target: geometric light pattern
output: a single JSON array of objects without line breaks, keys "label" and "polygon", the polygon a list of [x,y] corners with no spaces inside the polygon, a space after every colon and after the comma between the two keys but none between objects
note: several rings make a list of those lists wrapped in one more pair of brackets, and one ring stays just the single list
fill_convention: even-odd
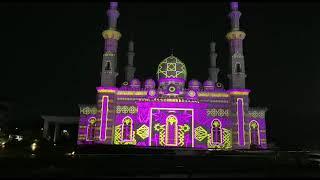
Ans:
[{"label": "geometric light pattern", "polygon": [[139,111],[138,110],[135,106],[117,106],[116,109],[116,113],[119,114],[121,113],[126,114],[135,114]]},{"label": "geometric light pattern", "polygon": [[90,107],[86,106],[88,107],[80,107],[80,113],[83,114],[87,115],[92,114],[96,114],[97,112],[97,108],[95,107]]},{"label": "geometric light pattern", "polygon": [[179,134],[178,132],[179,139],[178,146],[184,146],[185,142],[184,140],[185,134],[186,131],[187,133],[190,129],[190,127],[186,124],[182,125],[184,126],[179,125]]},{"label": "geometric light pattern", "polygon": [[200,141],[200,142],[207,137],[208,137],[208,133],[207,132],[203,127],[199,126],[196,128],[195,129],[195,136],[196,140]]},{"label": "geometric light pattern", "polygon": [[115,130],[114,134],[115,132],[114,137],[114,144],[121,144],[121,125],[117,125],[119,126],[115,126],[114,132]]},{"label": "geometric light pattern", "polygon": [[159,143],[161,146],[165,146],[165,125],[161,125],[158,123],[154,125],[155,132],[156,131],[160,132],[159,133]]},{"label": "geometric light pattern", "polygon": [[222,127],[223,135],[223,143],[218,144],[216,143],[212,143],[212,137],[209,133],[208,136],[207,144],[208,148],[217,149],[222,149],[227,150],[232,148],[232,135],[230,130],[223,128]]},{"label": "geometric light pattern", "polygon": [[186,80],[187,74],[186,68],[185,64],[176,57],[172,55],[160,62],[157,73],[158,75],[158,79],[163,78],[181,78]]},{"label": "geometric light pattern", "polygon": [[117,125],[116,127],[115,125],[114,137],[114,141],[113,143],[117,145],[121,145],[119,144],[126,145],[136,145],[135,132],[135,131],[132,132],[133,140],[131,141],[122,141],[121,138],[122,130],[121,126],[123,125]]},{"label": "geometric light pattern", "polygon": [[214,109],[207,109],[207,114],[210,116],[215,117],[219,116],[220,117],[229,116],[229,112],[228,109],[216,109],[212,108]]},{"label": "geometric light pattern", "polygon": [[263,111],[249,111],[249,115],[254,118],[265,118],[265,112]]},{"label": "geometric light pattern", "polygon": [[144,124],[142,126],[137,129],[137,135],[139,135],[143,140],[147,138],[148,136],[149,138],[149,127]]}]

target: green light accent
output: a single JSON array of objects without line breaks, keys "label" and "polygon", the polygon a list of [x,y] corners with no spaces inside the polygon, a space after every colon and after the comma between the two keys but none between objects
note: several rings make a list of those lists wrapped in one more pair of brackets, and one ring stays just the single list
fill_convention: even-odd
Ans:
[{"label": "green light accent", "polygon": [[115,131],[114,134],[115,132],[114,137],[114,144],[121,144],[121,125],[117,125],[119,126],[115,126]]},{"label": "green light accent", "polygon": [[139,135],[143,140],[149,137],[149,127],[144,124],[145,125],[143,125],[137,129],[137,135]]},{"label": "green light accent", "polygon": [[253,121],[251,122],[250,123],[251,128],[256,129],[258,126],[256,122]]},{"label": "green light accent", "polygon": [[158,79],[161,78],[182,78],[186,80],[187,76],[187,72],[185,64],[176,57],[172,55],[162,60],[164,61],[161,61],[158,67],[157,73],[158,75]]},{"label": "green light accent", "polygon": [[158,123],[154,125],[155,132],[156,131],[160,132],[159,133],[159,143],[161,146],[165,146],[165,125],[161,125]]},{"label": "green light accent", "polygon": [[114,144],[118,145],[122,144],[123,145],[136,145],[135,132],[134,130],[133,133],[133,140],[128,142],[121,142],[121,125],[116,125],[118,126],[115,126],[114,142]]},{"label": "green light accent", "polygon": [[185,143],[184,140],[185,135],[184,134],[190,130],[190,127],[186,124],[182,125],[184,126],[180,125],[178,126],[179,128],[178,138],[179,138],[178,146],[184,146]]},{"label": "green light accent", "polygon": [[205,138],[209,136],[210,138],[210,134],[208,134],[208,133],[203,127],[199,126],[195,129],[195,136],[196,140],[200,141],[200,142],[204,140]]},{"label": "green light accent", "polygon": [[211,138],[212,138],[211,134],[208,134],[208,138],[207,143],[208,148],[219,149],[228,150],[232,148],[232,132],[230,130],[223,128],[222,127],[223,135],[223,143],[221,144],[212,144],[211,142]]}]

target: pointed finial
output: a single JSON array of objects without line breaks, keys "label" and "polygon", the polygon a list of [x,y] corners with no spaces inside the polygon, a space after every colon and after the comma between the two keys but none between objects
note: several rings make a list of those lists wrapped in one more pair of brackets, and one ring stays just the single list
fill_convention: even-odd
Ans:
[{"label": "pointed finial", "polygon": [[212,40],[210,44],[210,48],[211,52],[215,52],[215,48],[216,44],[214,41],[214,33],[212,33]]},{"label": "pointed finial", "polygon": [[215,48],[216,44],[213,40],[210,44],[210,48],[211,52],[215,52]]},{"label": "pointed finial", "polygon": [[128,48],[129,52],[133,52],[134,50],[134,43],[131,39],[129,42],[129,47]]},{"label": "pointed finial", "polygon": [[174,53],[174,49],[172,47],[171,51],[171,55],[172,57]]},{"label": "pointed finial", "polygon": [[214,33],[212,31],[212,42],[214,42]]},{"label": "pointed finial", "polygon": [[117,9],[118,5],[118,2],[110,2],[110,9]]},{"label": "pointed finial", "polygon": [[231,2],[230,4],[231,8],[233,11],[237,11],[238,9],[238,2]]}]

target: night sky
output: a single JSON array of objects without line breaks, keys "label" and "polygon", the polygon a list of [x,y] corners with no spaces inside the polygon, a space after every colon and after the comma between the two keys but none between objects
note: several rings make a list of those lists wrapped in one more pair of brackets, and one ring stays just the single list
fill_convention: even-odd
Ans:
[{"label": "night sky", "polygon": [[[0,8],[1,82],[0,95],[2,99],[8,99],[16,103],[13,120],[27,124],[40,114],[61,115],[78,115],[78,104],[96,104],[96,87],[100,85],[100,73],[104,43],[101,33],[106,27],[106,15],[107,3],[102,1],[93,3],[78,2],[60,3],[56,2],[44,3],[35,2],[21,3],[1,3]],[[246,86],[253,91],[250,96],[251,106],[268,107],[267,124],[269,141],[274,141],[280,146],[289,145],[295,147],[319,144],[320,133],[319,129],[320,113],[319,107],[320,93],[319,71],[320,63],[319,53],[320,3],[264,3],[244,2],[239,4],[242,14],[240,21],[242,30],[247,34],[244,44],[244,52],[247,77]],[[122,83],[124,75],[124,66],[127,60],[126,52],[129,38],[135,41],[135,57],[136,77],[143,81],[148,78],[156,78],[156,69],[159,62],[170,55],[171,51],[186,64],[188,73],[188,80],[193,78],[198,79],[202,82],[208,78],[209,54],[209,43],[213,40],[217,43],[216,47],[218,55],[217,62],[221,72],[218,77],[222,83],[228,86],[226,75],[228,71],[229,50],[225,35],[229,30],[229,21],[227,17],[229,6],[228,2],[212,3],[207,2],[197,3],[185,2],[177,3],[120,2],[119,7],[120,16],[118,22],[118,28],[123,35],[119,43],[118,68],[119,76],[117,81]]]}]

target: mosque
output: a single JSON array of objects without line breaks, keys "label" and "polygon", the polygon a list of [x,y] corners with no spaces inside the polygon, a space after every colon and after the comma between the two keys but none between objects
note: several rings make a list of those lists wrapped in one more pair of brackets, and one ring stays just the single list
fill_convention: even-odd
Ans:
[{"label": "mosque", "polygon": [[134,43],[130,40],[128,51],[128,62],[125,68],[125,80],[120,87],[116,87],[117,70],[117,52],[118,44],[121,34],[117,29],[117,21],[119,14],[117,2],[111,2],[107,14],[109,27],[102,34],[105,40],[105,47],[102,61],[101,84],[97,89],[97,104],[91,105],[80,105],[80,114],[77,145],[103,144],[120,145],[128,145],[148,147],[169,147],[199,149],[208,149],[225,150],[257,148],[262,149],[267,149],[265,116],[266,108],[254,108],[249,106],[249,96],[250,90],[245,88],[245,81],[246,77],[243,50],[243,41],[246,35],[239,27],[239,22],[241,14],[237,2],[231,2],[229,16],[231,24],[231,30],[225,35],[230,47],[230,68],[228,76],[229,82],[229,89],[225,89],[223,85],[218,80],[219,69],[216,65],[215,43],[211,42],[210,65],[208,69],[209,78],[202,83],[194,78],[187,83],[187,70],[185,64],[177,57],[171,55],[159,62],[156,79],[148,79],[143,82],[135,78],[134,55]]}]

